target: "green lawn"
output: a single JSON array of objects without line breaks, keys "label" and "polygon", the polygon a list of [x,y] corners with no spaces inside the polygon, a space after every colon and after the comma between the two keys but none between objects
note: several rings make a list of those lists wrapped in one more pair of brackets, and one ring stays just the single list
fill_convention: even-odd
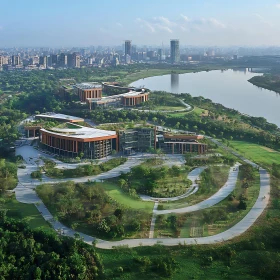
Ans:
[{"label": "green lawn", "polygon": [[257,163],[268,165],[270,165],[273,163],[277,163],[277,165],[280,161],[280,152],[271,149],[264,146],[243,141],[230,141],[230,145],[241,154],[245,157]]},{"label": "green lawn", "polygon": [[37,209],[34,204],[29,204],[21,203],[17,201],[14,195],[8,198],[5,198],[5,202],[3,206],[4,208],[8,210],[7,216],[17,219],[21,219],[19,220],[25,219],[28,224],[32,229],[42,227],[46,229],[51,229],[50,225],[44,220],[42,216]]},{"label": "green lawn", "polygon": [[122,191],[117,185],[117,184],[110,182],[105,182],[100,185],[106,190],[107,194],[114,199],[119,203],[122,204],[127,207],[134,208],[132,209],[144,210],[148,212],[151,212],[153,208],[154,204],[153,202],[145,202],[139,199],[140,200],[135,199]]},{"label": "green lawn", "polygon": [[180,110],[184,110],[187,108],[183,106],[157,106],[152,110],[167,111],[173,111]]},{"label": "green lawn", "polygon": [[194,107],[193,111],[191,111],[199,115],[200,116],[203,114],[208,113],[208,110],[203,109],[198,107]]}]

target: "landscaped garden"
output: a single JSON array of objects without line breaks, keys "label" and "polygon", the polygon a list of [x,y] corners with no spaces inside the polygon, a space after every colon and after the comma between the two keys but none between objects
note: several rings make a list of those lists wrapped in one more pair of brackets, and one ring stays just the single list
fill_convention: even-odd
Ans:
[{"label": "landscaped garden", "polygon": [[38,186],[36,190],[39,196],[54,216],[67,226],[80,231],[84,233],[106,239],[116,239],[128,237],[136,237],[140,238],[147,237],[150,225],[151,213],[153,203],[142,203],[136,204],[137,200],[130,197],[119,190],[115,191],[110,185],[105,184],[105,187],[102,183],[90,182],[81,184],[70,181],[54,185],[46,184]]},{"label": "landscaped garden", "polygon": [[40,172],[44,171],[47,176],[53,178],[73,178],[80,177],[97,175],[101,173],[106,172],[123,164],[127,161],[127,158],[121,157],[117,157],[119,158],[114,158],[99,164],[96,164],[93,160],[90,164],[81,165],[74,169],[62,169],[56,168],[56,163],[53,161],[49,159],[43,158],[44,164],[45,162],[44,167],[41,168]]},{"label": "landscaped garden", "polygon": [[217,192],[226,182],[228,178],[229,170],[229,166],[210,166],[200,174],[199,187],[198,191],[194,194],[188,197],[175,201],[163,202],[159,204],[160,210],[182,208],[188,206],[198,203],[208,198]]},{"label": "landscaped garden", "polygon": [[247,214],[254,204],[258,196],[260,184],[258,171],[248,164],[240,166],[240,171],[237,184],[233,192],[225,199],[211,208],[189,213],[174,215],[176,214],[162,215],[158,215],[157,219],[155,236],[158,237],[167,237],[165,236],[174,237],[199,237],[213,235],[224,231],[231,227],[239,221]]},{"label": "landscaped garden", "polygon": [[191,181],[187,179],[187,172],[184,168],[180,168],[176,166],[169,168],[165,166],[157,167],[150,167],[146,165],[138,165],[140,166],[133,167],[130,172],[126,174],[122,174],[119,178],[118,183],[120,187],[124,190],[129,193],[140,194],[146,194],[155,197],[172,197],[184,194],[191,185]]}]

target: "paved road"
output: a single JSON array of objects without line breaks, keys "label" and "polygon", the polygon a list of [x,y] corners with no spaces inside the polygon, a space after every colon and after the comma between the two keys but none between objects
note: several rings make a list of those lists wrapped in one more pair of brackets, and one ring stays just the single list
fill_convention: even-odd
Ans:
[{"label": "paved road", "polygon": [[231,166],[228,178],[228,179],[224,186],[219,189],[219,191],[209,198],[201,202],[194,205],[189,206],[182,208],[176,209],[160,210],[156,210],[155,209],[154,214],[160,215],[162,214],[177,213],[187,213],[196,211],[204,209],[211,207],[220,202],[228,196],[234,189],[237,181],[239,170],[239,162],[232,167]]},{"label": "paved road", "polygon": [[189,196],[193,194],[198,191],[198,184],[196,184],[196,180],[198,180],[200,175],[202,171],[206,169],[208,167],[204,166],[206,167],[200,167],[196,168],[189,173],[187,177],[188,179],[192,181],[192,184],[188,190],[182,195],[174,197],[166,198],[157,198],[145,195],[139,195],[140,198],[145,201],[159,201],[163,202],[170,201],[176,201]]},{"label": "paved road", "polygon": [[[180,244],[184,244],[188,245],[193,244],[213,244],[220,243],[225,241],[230,240],[240,235],[248,230],[254,223],[263,212],[263,211],[267,206],[269,201],[270,195],[270,179],[269,175],[266,170],[260,168],[259,172],[260,174],[260,190],[258,198],[256,202],[252,208],[244,218],[239,222],[231,228],[221,233],[212,236],[195,238],[156,238],[134,239],[128,239],[120,241],[107,241],[99,239],[96,239],[98,248],[109,249],[117,246],[121,246],[125,245],[130,247],[147,246],[151,246],[157,244],[161,244],[167,246],[174,246]],[[36,206],[46,220],[50,222],[57,231],[63,230],[63,234],[67,236],[74,237],[75,234],[79,234],[83,238],[84,242],[91,244],[95,238],[73,230],[66,227],[58,221],[54,221],[53,217],[43,203],[41,203],[36,205]]]},{"label": "paved road", "polygon": [[[111,242],[97,239],[97,247],[106,249],[110,249],[116,246],[125,245],[130,247],[145,246],[151,246],[160,243],[167,246],[171,246],[180,244],[211,244],[223,242],[231,239],[240,235],[250,228],[256,220],[262,213],[268,204],[270,196],[270,180],[269,175],[266,170],[259,168],[260,178],[260,190],[258,198],[252,209],[248,213],[242,220],[230,229],[214,236],[194,238],[166,238],[158,239],[154,238],[138,239],[131,239]],[[36,206],[41,213],[45,220],[49,221],[57,231],[61,231],[65,235],[72,237],[77,233],[83,238],[84,242],[91,244],[95,238],[75,231],[66,227],[58,221],[54,221],[53,217],[43,203],[37,196],[33,189],[35,186],[34,180],[31,180],[24,185],[21,180],[28,176],[24,172],[30,172],[33,168],[37,168],[35,160],[27,164],[27,169],[18,169],[19,183],[16,189],[16,197],[20,202],[29,203],[35,203]],[[221,196],[228,192],[233,185],[235,178],[237,178],[237,170],[231,174],[232,176],[230,185],[223,189],[224,193],[220,193]],[[251,165],[258,166],[252,162],[247,161]],[[211,202],[210,201],[207,205],[210,206]],[[238,155],[239,157],[243,159],[243,157]]]},{"label": "paved road", "polygon": [[225,241],[230,240],[240,235],[248,230],[254,223],[262,213],[267,206],[269,201],[270,193],[270,179],[269,175],[265,169],[259,169],[260,177],[260,190],[258,198],[256,202],[252,208],[244,218],[239,222],[231,228],[221,233],[212,236],[195,238],[165,238],[143,239],[135,239],[118,241],[112,242],[98,240],[97,248],[110,249],[115,246],[126,245],[130,247],[147,246],[151,246],[159,243],[166,246],[172,246],[180,244],[211,244],[220,243]]},{"label": "paved road", "polygon": [[[16,155],[22,155],[26,164],[26,169],[21,169],[19,168],[17,173],[19,182],[17,187],[15,189],[15,193],[17,200],[23,203],[32,203],[40,201],[36,194],[34,189],[39,185],[43,183],[55,183],[66,182],[70,180],[77,183],[81,183],[89,181],[98,181],[117,177],[121,175],[121,173],[128,173],[132,167],[136,166],[140,164],[145,160],[149,158],[154,157],[154,154],[136,154],[129,157],[127,161],[123,164],[107,172],[99,174],[99,175],[83,177],[62,179],[55,179],[43,176],[43,180],[41,183],[40,181],[31,179],[30,174],[38,169],[38,166],[42,166],[44,163],[40,160],[41,152],[35,149],[31,146],[23,146],[16,149]],[[180,155],[164,155],[165,160],[165,164],[169,166],[176,165],[180,165],[184,163],[184,158]],[[66,165],[67,164],[61,163],[61,165]]]}]

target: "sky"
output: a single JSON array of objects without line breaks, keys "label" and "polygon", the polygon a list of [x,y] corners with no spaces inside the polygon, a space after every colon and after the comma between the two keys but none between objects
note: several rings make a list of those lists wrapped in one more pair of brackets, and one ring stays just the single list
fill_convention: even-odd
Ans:
[{"label": "sky", "polygon": [[1,15],[0,20],[0,47],[69,47],[74,46],[81,47],[101,45],[105,46],[122,45],[125,40],[132,40],[132,44],[149,46],[154,45],[169,44],[170,39],[179,39],[181,46],[187,45],[200,46],[257,46],[280,45],[280,0],[135,0],[44,0],[0,0]]}]

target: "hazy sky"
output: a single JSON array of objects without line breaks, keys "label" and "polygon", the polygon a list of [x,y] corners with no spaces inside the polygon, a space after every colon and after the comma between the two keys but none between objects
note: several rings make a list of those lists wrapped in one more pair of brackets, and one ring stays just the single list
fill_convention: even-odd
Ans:
[{"label": "hazy sky", "polygon": [[167,45],[170,39],[179,38],[182,45],[280,45],[280,0],[137,0],[32,0],[0,0],[1,15],[0,20],[0,47],[23,46],[45,46],[56,47],[100,45],[121,45],[125,39],[131,39],[133,44],[144,45],[160,45],[162,42]]}]

